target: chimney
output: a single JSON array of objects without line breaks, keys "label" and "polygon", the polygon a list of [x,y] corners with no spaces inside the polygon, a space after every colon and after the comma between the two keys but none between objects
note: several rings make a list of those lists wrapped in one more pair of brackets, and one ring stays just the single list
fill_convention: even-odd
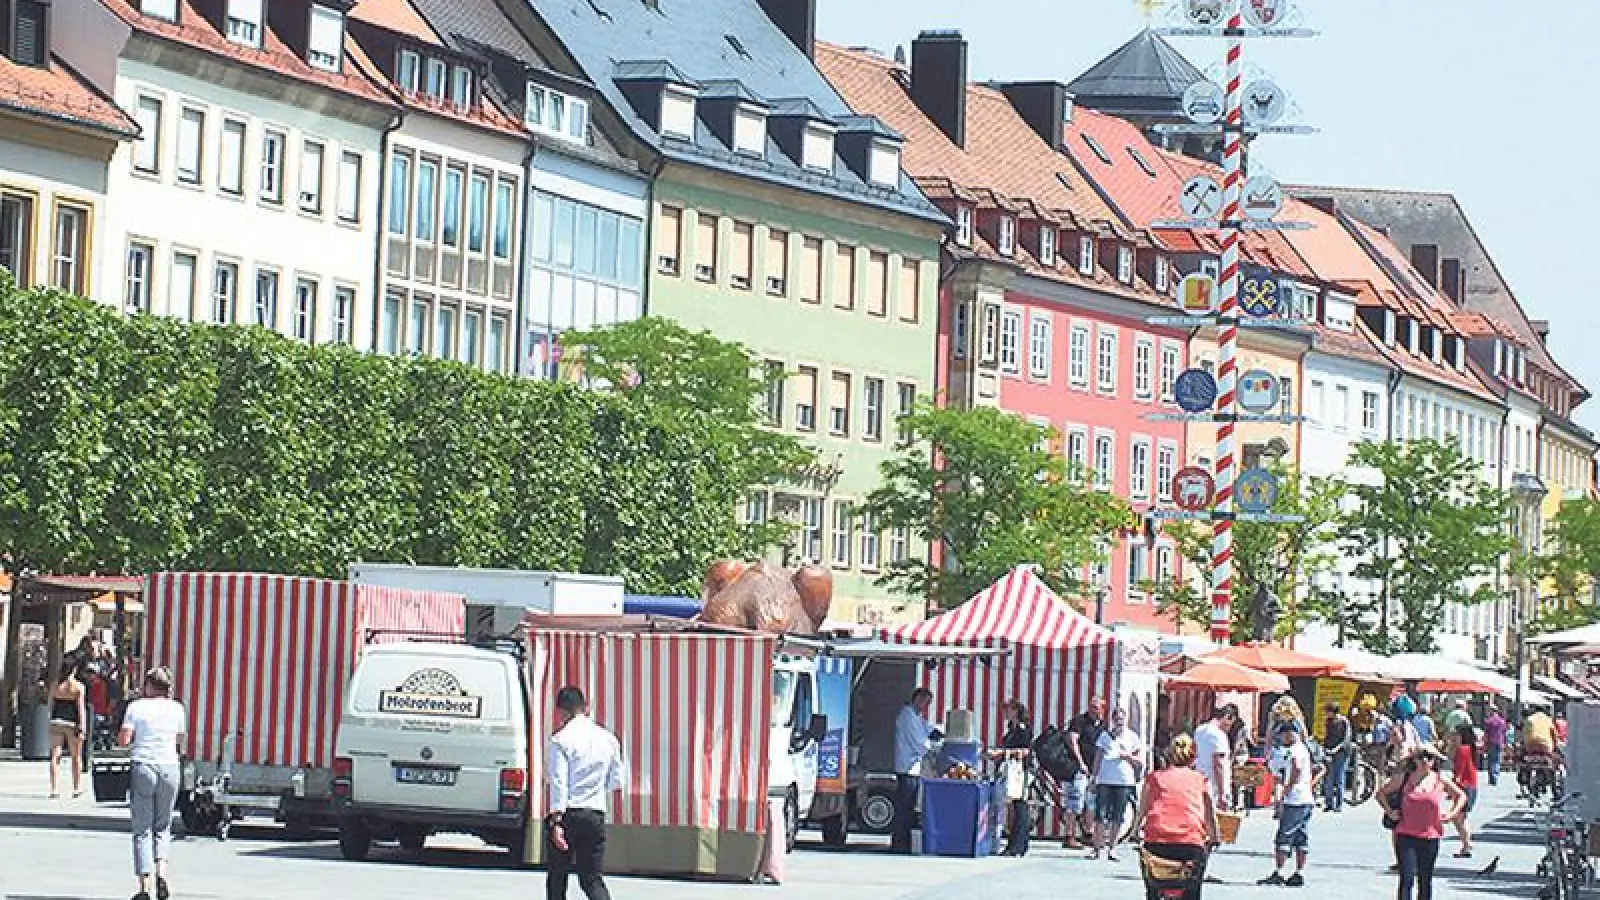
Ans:
[{"label": "chimney", "polygon": [[1064,127],[1071,119],[1071,108],[1074,98],[1065,85],[1057,82],[1020,82],[1000,85],[1001,90],[1021,117],[1056,151],[1064,150]]},{"label": "chimney", "polygon": [[1444,294],[1458,305],[1462,305],[1464,301],[1464,293],[1462,289],[1462,273],[1460,260],[1452,258],[1447,258],[1442,261],[1440,284],[1440,288]]},{"label": "chimney", "polygon": [[1542,344],[1547,344],[1547,341],[1551,323],[1547,320],[1540,320],[1531,320],[1529,324]]},{"label": "chimney", "polygon": [[1411,265],[1416,268],[1430,286],[1438,288],[1440,283],[1439,249],[1436,245],[1418,244],[1412,244],[1410,250]]},{"label": "chimney", "polygon": [[813,58],[816,34],[816,0],[758,0],[759,4],[772,22],[809,58]]},{"label": "chimney", "polygon": [[923,31],[912,44],[911,96],[919,108],[958,146],[965,146],[967,67],[967,43],[959,31]]}]

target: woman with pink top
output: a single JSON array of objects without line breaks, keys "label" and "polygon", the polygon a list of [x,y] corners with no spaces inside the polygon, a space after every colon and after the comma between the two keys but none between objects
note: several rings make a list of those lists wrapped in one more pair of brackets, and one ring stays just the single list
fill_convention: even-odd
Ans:
[{"label": "woman with pink top", "polygon": [[1386,812],[1385,823],[1393,826],[1400,871],[1398,900],[1431,900],[1433,876],[1445,824],[1456,819],[1463,812],[1466,797],[1457,785],[1438,772],[1443,758],[1430,746],[1425,745],[1413,753],[1380,792]]}]

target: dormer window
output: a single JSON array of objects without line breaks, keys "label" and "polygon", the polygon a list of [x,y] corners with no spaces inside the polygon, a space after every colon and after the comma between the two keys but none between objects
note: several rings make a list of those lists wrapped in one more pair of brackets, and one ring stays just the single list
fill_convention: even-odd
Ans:
[{"label": "dormer window", "polygon": [[1048,226],[1039,228],[1039,261],[1046,266],[1054,266],[1056,259],[1056,230]]},{"label": "dormer window", "polygon": [[1347,297],[1330,293],[1325,297],[1324,306],[1323,323],[1332,330],[1351,333],[1354,329],[1355,307],[1353,300]]},{"label": "dormer window", "polygon": [[395,82],[403,91],[414,94],[420,90],[422,60],[420,54],[413,50],[403,49],[399,51],[396,71]]},{"label": "dormer window", "polygon": [[1129,246],[1121,244],[1118,248],[1118,280],[1124,284],[1129,284],[1133,281],[1134,259],[1134,250]]},{"label": "dormer window", "polygon": [[1421,330],[1418,322],[1413,319],[1406,319],[1407,333],[1407,344],[1409,352],[1414,355],[1420,355],[1420,338]]},{"label": "dormer window", "polygon": [[955,238],[958,245],[964,247],[971,247],[973,235],[973,209],[969,206],[963,204],[957,206],[955,219],[956,223],[956,234]]},{"label": "dormer window", "polygon": [[450,95],[451,103],[460,109],[467,110],[475,107],[474,80],[472,70],[465,66],[458,66],[453,69]]},{"label": "dormer window", "polygon": [[1008,214],[1002,214],[999,220],[998,241],[998,249],[1001,254],[1009,256],[1014,254],[1016,247],[1016,218]]},{"label": "dormer window", "polygon": [[835,129],[823,123],[813,121],[806,124],[802,139],[802,165],[807,169],[832,173],[834,166],[834,147]]},{"label": "dormer window", "polygon": [[1466,341],[1461,337],[1458,336],[1452,339],[1452,364],[1457,371],[1461,371],[1465,369],[1466,364],[1465,357]]},{"label": "dormer window", "polygon": [[1087,276],[1095,275],[1095,257],[1096,253],[1095,240],[1092,236],[1082,235],[1079,239],[1078,260],[1077,267],[1080,274]]},{"label": "dormer window", "polygon": [[142,12],[148,16],[170,22],[175,22],[178,14],[178,0],[141,0],[140,7]]},{"label": "dormer window", "polygon": [[325,71],[338,72],[341,68],[345,26],[345,19],[342,12],[319,4],[312,4],[307,50],[307,62],[312,66]]},{"label": "dormer window", "polygon": [[1443,337],[1441,331],[1437,328],[1430,328],[1429,332],[1430,342],[1430,355],[1435,363],[1441,363],[1443,356]]},{"label": "dormer window", "polygon": [[1165,293],[1169,290],[1170,264],[1167,258],[1163,256],[1157,256],[1154,271],[1154,285],[1156,292]]},{"label": "dormer window", "polygon": [[1503,377],[1506,373],[1506,350],[1505,345],[1501,340],[1497,338],[1494,343],[1494,374],[1498,377]]},{"label": "dormer window", "polygon": [[735,110],[733,128],[734,151],[758,157],[765,157],[767,138],[766,115],[763,109],[747,104],[742,104]]},{"label": "dormer window", "polygon": [[876,185],[891,188],[897,188],[899,184],[901,147],[897,142],[875,138],[871,145],[869,163],[869,180]]},{"label": "dormer window", "polygon": [[530,82],[527,86],[524,120],[527,128],[541,134],[581,143],[587,140],[587,101]]},{"label": "dormer window", "polygon": [[226,28],[227,36],[231,42],[259,49],[262,43],[264,0],[228,0]]},{"label": "dormer window", "polygon": [[449,66],[444,60],[430,57],[426,60],[424,89],[426,94],[436,100],[443,101],[446,96]]},{"label": "dormer window", "polygon": [[660,129],[662,134],[689,140],[694,139],[696,110],[696,97],[692,91],[675,85],[667,85],[661,94]]},{"label": "dormer window", "polygon": [[1393,310],[1385,309],[1383,313],[1383,339],[1386,347],[1393,347],[1397,340],[1397,327],[1396,316]]},{"label": "dormer window", "polygon": [[46,33],[49,3],[42,0],[11,0],[12,14],[8,22],[4,13],[6,3],[0,1],[0,29],[10,29],[0,32],[0,56],[8,56],[17,64],[35,67],[43,67],[47,64],[50,42]]}]

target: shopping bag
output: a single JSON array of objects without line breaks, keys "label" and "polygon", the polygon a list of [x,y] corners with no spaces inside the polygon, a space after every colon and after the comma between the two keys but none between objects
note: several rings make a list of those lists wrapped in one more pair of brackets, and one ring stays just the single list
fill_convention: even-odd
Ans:
[{"label": "shopping bag", "polygon": [[1025,765],[1021,760],[1011,759],[1004,762],[1002,770],[1005,787],[1005,795],[1008,800],[1013,801],[1025,799],[1027,790]]}]

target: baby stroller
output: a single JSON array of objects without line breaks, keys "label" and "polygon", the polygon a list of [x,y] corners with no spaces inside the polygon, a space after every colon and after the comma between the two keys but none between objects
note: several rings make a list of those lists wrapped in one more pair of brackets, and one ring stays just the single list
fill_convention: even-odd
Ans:
[{"label": "baby stroller", "polygon": [[1146,889],[1146,900],[1198,900],[1205,876],[1206,862],[1204,858],[1187,861],[1174,860],[1155,855],[1147,849],[1140,849],[1141,868]]}]

